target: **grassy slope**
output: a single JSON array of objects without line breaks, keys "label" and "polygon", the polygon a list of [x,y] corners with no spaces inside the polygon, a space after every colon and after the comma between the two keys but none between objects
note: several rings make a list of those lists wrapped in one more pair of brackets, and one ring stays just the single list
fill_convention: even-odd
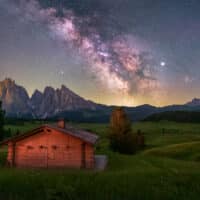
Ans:
[{"label": "grassy slope", "polygon": [[[62,170],[57,171],[47,170],[23,170],[0,168],[0,195],[1,199],[17,199],[21,200],[26,199],[81,199],[81,200],[88,199],[94,200],[111,199],[119,200],[146,199],[186,199],[191,200],[199,199],[200,193],[200,163],[198,162],[200,146],[200,125],[194,124],[180,124],[168,122],[163,122],[159,123],[138,123],[133,125],[134,131],[141,129],[145,134],[147,144],[147,148],[143,151],[133,156],[126,156],[113,153],[108,150],[108,142],[106,137],[107,125],[91,124],[77,124],[76,126],[94,131],[101,136],[101,141],[97,150],[98,153],[106,153],[109,157],[109,164],[108,169],[104,172],[90,172],[86,171]],[[30,128],[32,128],[37,125],[26,124],[24,127],[18,127],[22,132]],[[162,132],[163,127],[170,132],[163,135]],[[11,127],[14,129],[17,127]]]},{"label": "grassy slope", "polygon": [[148,155],[152,155],[166,157],[183,160],[200,161],[200,142],[198,141],[194,142],[190,142],[178,144],[168,145],[169,146],[155,148],[148,150],[144,151],[144,154]]}]

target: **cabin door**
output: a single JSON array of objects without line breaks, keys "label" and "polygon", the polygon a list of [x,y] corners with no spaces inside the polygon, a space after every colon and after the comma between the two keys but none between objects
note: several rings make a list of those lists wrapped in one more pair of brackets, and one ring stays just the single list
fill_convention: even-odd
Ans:
[{"label": "cabin door", "polygon": [[82,153],[81,158],[81,166],[82,168],[86,168],[86,144],[84,143],[82,143],[81,148],[81,155]]}]

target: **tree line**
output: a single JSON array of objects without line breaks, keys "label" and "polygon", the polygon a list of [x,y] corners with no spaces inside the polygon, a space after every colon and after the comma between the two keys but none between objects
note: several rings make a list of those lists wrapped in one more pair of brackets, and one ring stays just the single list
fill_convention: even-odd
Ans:
[{"label": "tree line", "polygon": [[152,121],[154,122],[167,120],[166,121],[182,122],[185,123],[200,123],[200,112],[196,111],[167,111],[165,112],[153,114],[144,119],[143,121]]},{"label": "tree line", "polygon": [[[110,118],[109,135],[110,147],[113,151],[125,154],[132,154],[136,152],[138,150],[144,147],[145,143],[144,142],[144,136],[139,129],[137,133],[133,133],[132,129],[132,125],[131,121],[126,113],[123,108],[119,107],[120,108],[115,108],[112,113]],[[5,130],[4,126],[6,121],[5,118],[5,112],[2,108],[2,103],[0,100],[0,141],[1,141],[6,137],[10,137],[11,135],[11,130]],[[20,134],[18,130],[16,134],[16,136]]]}]

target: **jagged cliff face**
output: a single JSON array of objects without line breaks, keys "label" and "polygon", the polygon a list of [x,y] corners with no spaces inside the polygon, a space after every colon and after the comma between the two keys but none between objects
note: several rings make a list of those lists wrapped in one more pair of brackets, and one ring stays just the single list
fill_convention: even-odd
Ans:
[{"label": "jagged cliff face", "polygon": [[3,109],[6,110],[7,115],[19,117],[23,115],[29,115],[31,114],[30,110],[29,101],[29,97],[25,89],[22,87],[15,84],[15,81],[12,80],[8,78],[3,81],[0,82],[0,99],[2,102]]},{"label": "jagged cliff face", "polygon": [[60,112],[72,110],[85,109],[90,109],[94,110],[98,107],[95,103],[88,101],[77,95],[70,90],[64,86],[62,86],[61,89],[55,89],[51,87],[46,87],[43,94],[36,91],[35,92],[31,98],[31,104],[34,109],[34,112],[36,116],[40,117],[45,118],[49,116],[52,116],[59,113]]},{"label": "jagged cliff face", "polygon": [[8,116],[12,116],[21,117],[26,116],[44,118],[51,117],[59,113],[59,112],[79,110],[80,109],[89,109],[94,110],[98,108],[98,105],[90,101],[88,101],[81,97],[76,94],[63,85],[60,89],[55,89],[51,87],[46,87],[43,93],[37,90],[33,94],[30,99],[26,91],[22,86],[18,86],[13,80],[9,79],[5,79],[4,81],[0,82],[0,99],[3,103],[3,109],[5,109]]},{"label": "jagged cliff face", "polygon": [[[16,84],[16,82],[8,78],[0,82],[0,99],[3,104],[3,108],[6,112],[6,115],[10,117],[16,117],[43,118],[47,118],[57,116],[63,116],[69,118],[77,119],[84,119],[89,118],[92,122],[94,119],[102,121],[102,119],[107,119],[102,122],[108,122],[112,107],[97,104],[93,102],[85,100],[63,85],[60,89],[55,89],[51,87],[46,87],[43,92],[36,90],[30,99],[25,88]],[[136,107],[126,108],[127,113],[130,115],[132,120],[140,120],[149,115],[155,113],[170,111],[183,110],[196,111],[200,109],[200,99],[193,99],[192,101],[184,105],[175,105],[164,107],[159,108],[148,105],[143,105]],[[74,118],[71,115],[71,113],[76,113]]]}]

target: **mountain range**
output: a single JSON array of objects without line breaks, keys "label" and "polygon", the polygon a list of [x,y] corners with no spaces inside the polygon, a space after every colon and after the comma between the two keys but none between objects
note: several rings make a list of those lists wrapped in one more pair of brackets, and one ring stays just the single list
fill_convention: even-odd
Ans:
[{"label": "mountain range", "polygon": [[[33,118],[42,119],[63,117],[73,121],[92,122],[108,122],[110,114],[115,106],[110,106],[98,104],[94,102],[85,99],[81,97],[63,85],[59,89],[55,89],[49,86],[45,88],[43,93],[36,89],[30,98],[25,88],[15,83],[15,81],[9,78],[5,78],[7,79],[0,81],[0,99],[2,103],[3,108],[6,112],[7,117],[18,118]],[[135,107],[123,107],[133,121],[143,119],[148,116],[152,114],[167,111],[175,111],[179,110],[192,111],[200,111],[200,99],[195,98],[190,102],[183,105],[173,105],[162,107],[157,107],[149,105],[143,105]]]}]

